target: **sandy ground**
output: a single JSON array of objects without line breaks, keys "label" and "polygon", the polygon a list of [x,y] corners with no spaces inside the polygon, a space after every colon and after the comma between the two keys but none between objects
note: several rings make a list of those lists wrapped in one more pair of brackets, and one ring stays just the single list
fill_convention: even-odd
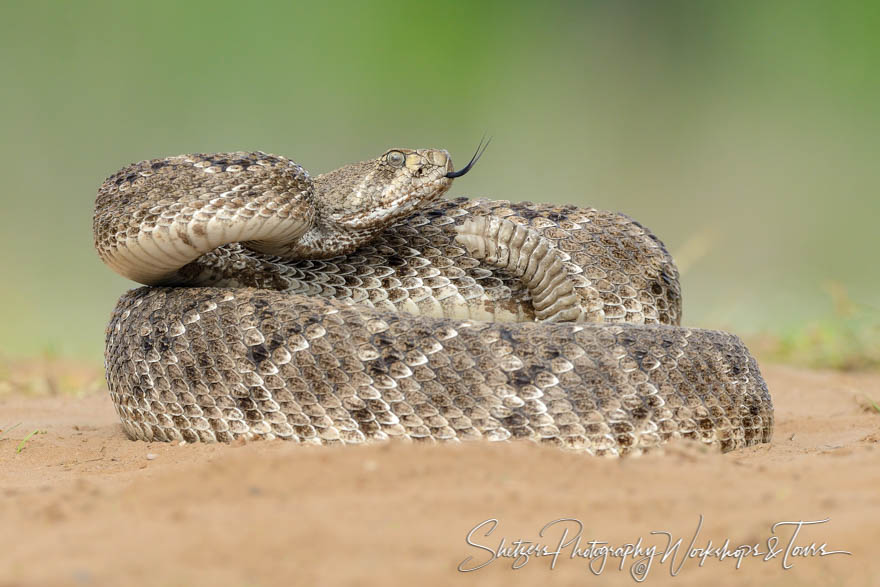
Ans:
[{"label": "sandy ground", "polygon": [[[880,374],[830,374],[772,366],[764,369],[778,410],[774,443],[722,456],[688,443],[675,443],[662,455],[613,461],[562,452],[527,444],[418,446],[399,444],[337,449],[301,447],[281,442],[258,442],[235,446],[148,444],[125,439],[106,394],[93,391],[77,398],[65,394],[5,392],[0,399],[0,493],[0,585],[231,585],[254,586],[306,584],[531,585],[548,580],[563,584],[635,584],[631,574],[643,573],[649,584],[880,585],[880,415],[866,398],[880,399]],[[603,557],[598,540],[619,548],[642,539],[641,548],[665,549],[668,537],[651,531],[665,531],[682,544],[672,557],[621,556],[620,549]],[[546,553],[561,550],[553,567],[552,555],[492,558],[502,539],[512,555],[518,540],[538,542]],[[730,552],[742,544],[753,545],[736,570],[737,558],[708,557],[700,568],[699,548],[720,546],[727,538]],[[823,524],[776,527],[774,523],[831,519]],[[844,550],[853,553],[818,555],[824,543],[824,551]],[[463,574],[456,567],[481,568]]]}]

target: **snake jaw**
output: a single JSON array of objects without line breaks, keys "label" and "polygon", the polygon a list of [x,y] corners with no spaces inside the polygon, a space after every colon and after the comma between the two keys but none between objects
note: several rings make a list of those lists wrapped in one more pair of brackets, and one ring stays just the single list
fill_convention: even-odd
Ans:
[{"label": "snake jaw", "polygon": [[[410,149],[394,148],[374,160],[349,165],[315,179],[323,200],[331,203],[326,218],[342,230],[365,230],[378,232],[439,198],[451,187],[452,179],[447,176],[453,166],[448,151],[437,149]],[[399,166],[388,162],[389,153],[400,153]]]}]

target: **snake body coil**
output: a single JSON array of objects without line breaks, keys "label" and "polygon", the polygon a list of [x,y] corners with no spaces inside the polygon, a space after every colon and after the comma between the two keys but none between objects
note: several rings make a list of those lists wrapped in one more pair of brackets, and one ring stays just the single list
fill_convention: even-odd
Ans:
[{"label": "snake body coil", "polygon": [[324,444],[362,442],[381,439],[444,440],[525,438],[606,456],[645,452],[674,437],[693,438],[728,450],[770,440],[774,418],[770,396],[755,361],[738,338],[726,333],[680,327],[681,301],[677,270],[661,242],[642,226],[621,214],[567,206],[440,198],[457,176],[447,151],[392,149],[376,159],[353,164],[314,178],[287,158],[259,153],[188,155],[133,164],[107,179],[98,192],[94,222],[95,245],[102,259],[120,274],[148,285],[121,296],[107,329],[106,362],[108,387],[127,435],[143,440],[230,441],[237,438],[281,438]]}]

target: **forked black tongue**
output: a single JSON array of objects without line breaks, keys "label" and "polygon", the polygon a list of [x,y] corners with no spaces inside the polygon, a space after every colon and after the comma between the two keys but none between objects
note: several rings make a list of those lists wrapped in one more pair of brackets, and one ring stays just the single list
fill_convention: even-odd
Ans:
[{"label": "forked black tongue", "polygon": [[462,169],[458,171],[453,171],[446,174],[445,178],[455,178],[463,176],[470,171],[485,151],[491,141],[491,137],[484,142],[485,136],[480,142],[475,153],[469,163]]}]

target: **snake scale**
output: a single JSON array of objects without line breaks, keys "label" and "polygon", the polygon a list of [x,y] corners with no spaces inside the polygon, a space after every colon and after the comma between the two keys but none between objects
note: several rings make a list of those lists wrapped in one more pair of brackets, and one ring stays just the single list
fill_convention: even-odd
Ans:
[{"label": "snake scale", "polygon": [[574,206],[442,198],[454,179],[469,171],[478,156],[458,172],[446,150],[395,148],[378,157],[313,177],[288,158],[259,152],[195,154],[138,162],[109,177],[98,191],[93,225],[95,245],[101,259],[119,274],[145,285],[120,297],[107,329],[105,359],[108,388],[126,434],[133,439],[186,442],[276,438],[321,444],[348,444],[396,438],[415,441],[502,440],[523,438],[593,454],[611,456],[645,453],[673,438],[696,439],[725,451],[771,440],[773,403],[754,359],[736,335],[681,327],[681,295],[677,269],[659,238],[625,215]]}]

